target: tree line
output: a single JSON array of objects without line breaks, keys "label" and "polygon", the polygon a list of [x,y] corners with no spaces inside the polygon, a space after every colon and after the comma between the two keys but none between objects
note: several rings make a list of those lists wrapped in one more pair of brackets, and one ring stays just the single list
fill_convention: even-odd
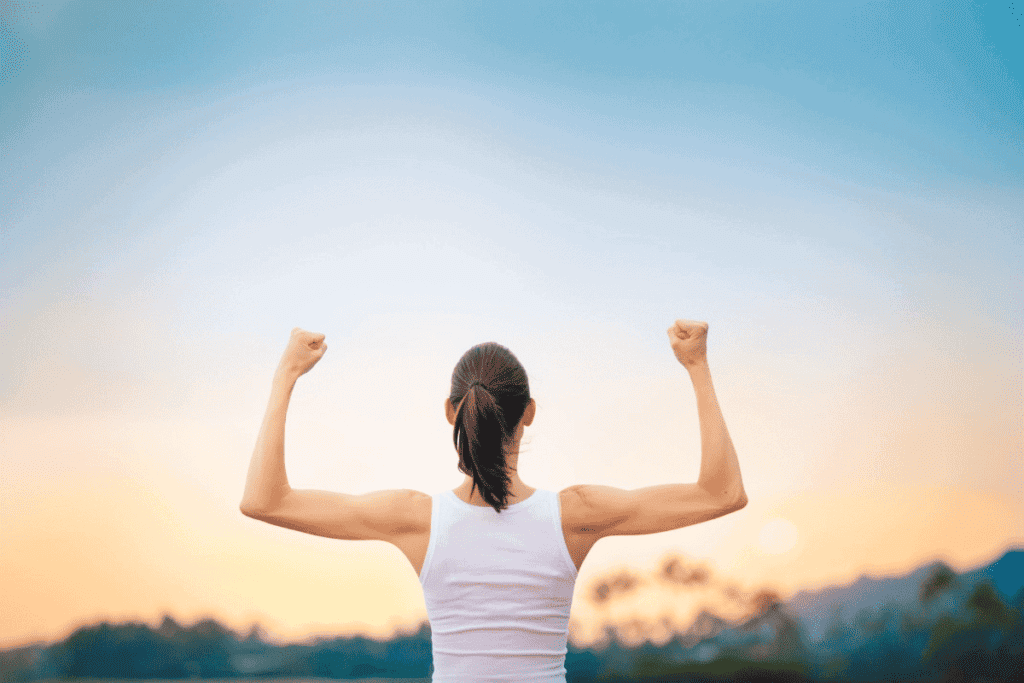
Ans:
[{"label": "tree line", "polygon": [[[771,591],[756,591],[745,598],[749,610],[742,618],[729,620],[707,609],[686,629],[661,642],[644,637],[648,624],[607,625],[604,639],[592,647],[569,646],[566,665],[570,682],[752,680],[775,681],[992,681],[1024,681],[1024,587],[1006,601],[988,580],[966,585],[947,565],[938,564],[922,583],[912,601],[890,603],[861,611],[848,620],[837,610],[823,637],[811,643],[804,625]],[[430,625],[383,640],[359,636],[327,638],[301,644],[268,643],[257,626],[242,635],[209,618],[184,626],[167,615],[157,628],[143,623],[100,623],[79,628],[61,642],[0,651],[0,683],[19,683],[50,679],[140,679],[321,677],[338,679],[379,678],[428,678],[431,671]],[[595,582],[589,599],[603,605],[636,592],[644,584],[641,577],[623,571]],[[713,580],[705,569],[687,566],[678,558],[670,558],[662,567],[660,579],[684,586],[707,585]],[[733,588],[727,589],[736,600],[745,599]]]}]

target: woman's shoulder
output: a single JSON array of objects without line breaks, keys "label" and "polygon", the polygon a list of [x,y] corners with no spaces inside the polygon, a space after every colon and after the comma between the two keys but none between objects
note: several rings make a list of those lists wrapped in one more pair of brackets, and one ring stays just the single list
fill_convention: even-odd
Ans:
[{"label": "woman's shoulder", "polygon": [[[601,534],[628,519],[643,515],[644,510],[651,514],[664,506],[664,500],[656,495],[651,495],[655,488],[630,490],[604,485],[579,484],[568,487],[559,492],[563,526],[569,531],[582,534]],[[672,487],[659,487],[667,489]]]},{"label": "woman's shoulder", "polygon": [[560,501],[564,508],[567,504],[570,508],[578,508],[587,504],[593,498],[593,489],[600,488],[593,485],[578,484],[564,488],[556,493],[559,497]]},{"label": "woman's shoulder", "polygon": [[433,495],[420,491],[405,488],[402,492],[402,505],[405,509],[406,524],[416,531],[429,532],[431,522],[433,502]]},{"label": "woman's shoulder", "polygon": [[573,485],[556,492],[559,502],[563,527],[571,531],[578,531],[587,526],[587,521],[590,517],[588,501],[589,495],[589,485]]}]

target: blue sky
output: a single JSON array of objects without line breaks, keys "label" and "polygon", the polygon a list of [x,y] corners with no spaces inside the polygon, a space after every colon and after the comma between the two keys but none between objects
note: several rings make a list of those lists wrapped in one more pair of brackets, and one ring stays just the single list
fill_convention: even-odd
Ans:
[{"label": "blue sky", "polygon": [[[99,5],[69,2],[28,6],[13,14],[15,35],[28,48],[23,67],[4,82],[5,222],[6,283],[15,286],[43,264],[88,251],[116,235],[138,235],[203,174],[262,148],[307,132],[379,125],[385,130],[431,131],[420,147],[366,146],[367,172],[395,176],[394,164],[439,164],[515,192],[519,184],[550,184],[552,176],[608,194],[753,223],[748,233],[768,229],[826,261],[856,260],[900,288],[913,287],[911,269],[956,275],[963,249],[989,266],[959,273],[964,287],[996,288],[1020,255],[1012,221],[1020,206],[1022,131],[1021,63],[1010,10],[959,3],[734,3],[716,7],[693,3],[193,3]],[[580,215],[581,225],[537,228],[562,248],[576,249],[582,236],[602,264],[623,247],[646,252],[633,265],[659,250],[741,270],[758,280],[792,281],[792,254],[778,254],[786,269],[758,264],[762,244],[694,239],[670,220],[604,221]],[[496,150],[517,165],[502,176],[497,164],[457,156],[471,141],[484,157]],[[940,214],[958,210],[981,216],[971,228]],[[915,202],[933,209],[897,218],[890,213]],[[558,267],[571,274],[574,259],[555,251]],[[536,249],[525,260],[553,273]],[[282,174],[263,173],[266,187],[286,182]],[[649,293],[626,287],[622,297],[649,299]],[[509,248],[493,233],[481,245]]]},{"label": "blue sky", "polygon": [[[563,176],[569,174],[669,201],[723,186],[721,202],[734,210],[739,196],[758,214],[761,202],[750,191],[777,196],[809,188],[818,196],[867,192],[908,194],[926,201],[983,202],[1015,211],[1022,175],[1021,58],[1010,9],[964,3],[734,3],[713,6],[696,3],[169,3],[100,5],[72,2],[28,5],[13,13],[14,38],[28,49],[23,66],[4,81],[5,216],[10,279],[22,277],[40,243],[82,232],[51,220],[32,223],[24,213],[38,211],[38,187],[55,187],[54,170],[82,156],[106,166],[84,170],[92,182],[58,186],[46,196],[52,211],[68,210],[127,184],[125,169],[140,180],[199,140],[205,145],[249,122],[270,120],[258,111],[275,99],[280,117],[236,144],[252,147],[301,128],[286,100],[316,91],[335,103],[318,120],[427,120],[500,145]],[[862,247],[864,229],[838,229],[839,235],[811,234],[812,241],[844,249]],[[878,248],[899,264],[921,244],[889,234]],[[674,241],[670,230],[654,226],[631,226],[629,235]],[[936,225],[918,228],[947,238],[954,229]],[[983,237],[980,249],[1005,254],[1005,249]]]},{"label": "blue sky", "polygon": [[[678,316],[710,321],[712,368],[753,499],[776,500],[870,481],[891,487],[948,486],[1004,510],[1020,503],[1021,267],[1024,205],[1024,107],[1020,15],[1014,4],[951,2],[512,3],[494,2],[107,3],[71,2],[6,3],[0,13],[0,343],[0,404],[15,435],[5,484],[28,530],[44,500],[85,477],[126,471],[165,504],[199,498],[232,513],[271,370],[289,329],[296,325],[327,333],[332,353],[296,397],[294,478],[363,490],[397,485],[434,490],[448,485],[435,462],[409,456],[398,473],[303,459],[301,447],[386,449],[373,431],[390,429],[395,449],[409,453],[430,433],[437,458],[451,456],[439,406],[451,366],[464,349],[487,338],[505,342],[523,359],[542,404],[534,444],[538,484],[651,485],[674,461],[657,454],[655,472],[633,466],[633,452],[660,453],[684,434],[689,451],[677,477],[696,475],[695,421],[679,390],[663,330]],[[728,565],[751,532],[742,520],[693,532],[690,548]],[[246,444],[221,463],[203,446],[184,453],[174,439],[195,432],[194,443]],[[91,434],[95,461],[40,435]],[[993,538],[996,545],[1024,537],[1019,511]],[[609,543],[600,562],[636,557],[638,547]],[[161,441],[156,452],[134,451],[111,434]],[[23,623],[23,633],[44,633],[65,616]],[[409,401],[381,411],[399,383]],[[416,428],[394,434],[387,416]],[[979,546],[956,557],[977,559],[987,551]],[[225,539],[240,533],[225,516]],[[361,425],[362,437],[336,425]]]}]

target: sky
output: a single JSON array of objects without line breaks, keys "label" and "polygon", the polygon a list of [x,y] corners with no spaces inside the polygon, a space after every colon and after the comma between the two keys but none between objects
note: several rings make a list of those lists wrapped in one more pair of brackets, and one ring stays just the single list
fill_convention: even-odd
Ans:
[{"label": "sky", "polygon": [[664,334],[677,317],[709,322],[708,358],[718,398],[738,453],[749,504],[736,514],[656,536],[603,538],[582,566],[573,607],[574,639],[591,639],[602,624],[670,606],[683,622],[705,599],[691,594],[601,608],[587,599],[594,582],[623,567],[644,570],[677,553],[747,587],[770,586],[785,596],[870,575],[895,575],[937,558],[965,570],[1023,545],[1021,279],[1024,250],[1024,113],[1021,9],[1012,3],[928,2],[192,2],[110,3],[7,0],[0,10],[0,648],[56,639],[97,620],[215,617],[237,629],[259,622],[277,639],[412,627],[427,615],[415,572],[397,549],[383,542],[331,541],[261,524],[238,513],[245,475],[279,356],[294,326],[326,334],[329,353],[296,387],[289,414],[286,453],[291,486],[359,493],[402,487],[437,493],[462,482],[442,405],[455,361],[476,342],[499,341],[523,361],[539,411],[519,456],[523,481],[547,490],[585,483],[631,488],[696,479],[701,451],[693,391]]}]

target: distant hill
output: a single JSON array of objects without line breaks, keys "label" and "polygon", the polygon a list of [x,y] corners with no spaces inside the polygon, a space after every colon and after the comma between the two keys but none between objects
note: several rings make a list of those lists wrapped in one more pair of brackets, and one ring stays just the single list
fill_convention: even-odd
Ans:
[{"label": "distant hill", "polygon": [[1024,549],[1015,549],[1007,552],[993,563],[967,572],[961,575],[960,579],[973,585],[984,579],[989,579],[1003,598],[1007,600],[1012,600],[1024,586]]},{"label": "distant hill", "polygon": [[[940,562],[933,562],[917,568],[902,576],[877,578],[862,576],[849,585],[828,587],[814,591],[800,591],[786,602],[786,611],[801,621],[811,642],[820,640],[837,610],[847,621],[865,608],[869,610],[891,603],[906,605],[918,602],[921,584],[938,568],[945,565]],[[960,582],[959,592],[968,591],[983,580],[989,580],[1004,600],[1011,603],[1024,587],[1024,549],[1012,549],[992,563],[957,575]]]}]

